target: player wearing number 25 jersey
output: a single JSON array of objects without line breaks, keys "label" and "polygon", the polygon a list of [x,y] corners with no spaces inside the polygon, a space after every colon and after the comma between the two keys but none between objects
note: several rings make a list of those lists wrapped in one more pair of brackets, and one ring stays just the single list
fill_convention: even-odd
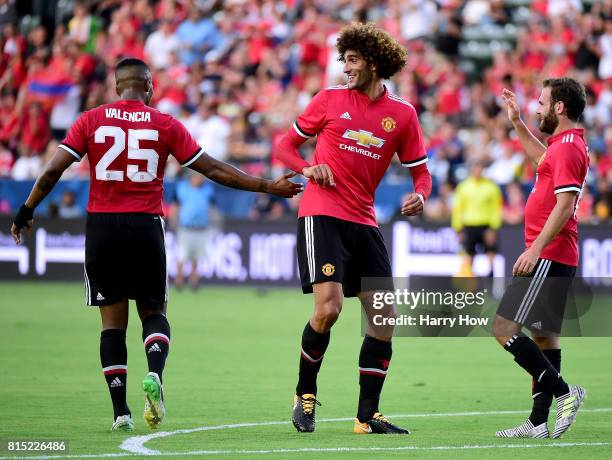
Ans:
[{"label": "player wearing number 25 jersey", "polygon": [[209,157],[177,120],[148,106],[153,93],[152,78],[147,66],[142,60],[127,58],[118,63],[115,70],[116,90],[121,100],[88,111],[78,118],[37,181],[28,198],[16,216],[11,231],[16,243],[20,242],[22,230],[32,228],[34,209],[47,195],[70,164],[88,155],[90,166],[90,192],[86,230],[85,267],[86,304],[99,306],[102,322],[100,345],[100,360],[113,405],[114,416],[113,431],[130,431],[135,427],[126,400],[127,370],[127,355],[125,336],[128,319],[128,299],[135,299],[143,330],[142,334],[149,370],[143,382],[145,397],[144,420],[151,429],[158,427],[165,415],[162,382],[162,374],[169,349],[170,327],[166,318],[167,278],[162,209],[163,177],[168,155],[174,155],[183,166],[187,166],[221,184],[244,190],[264,192],[289,197],[301,191],[301,186],[288,181],[289,174],[271,182],[247,175],[229,165]]},{"label": "player wearing number 25 jersey", "polygon": [[101,106],[84,113],[78,118],[59,147],[71,154],[79,162],[86,153],[91,167],[90,173],[91,183],[87,211],[91,213],[126,212],[162,215],[163,173],[169,156],[173,155],[182,166],[188,166],[197,160],[204,152],[181,123],[169,115],[160,112],[137,100],[120,100],[113,103]]},{"label": "player wearing number 25 jersey", "polygon": [[[121,100],[116,102],[98,107],[82,114],[73,125],[59,147],[74,156],[79,162],[86,153],[90,163],[90,188],[88,206],[85,273],[87,304],[92,305],[111,305],[126,296],[148,304],[161,304],[167,300],[166,270],[162,211],[163,175],[168,156],[172,153],[183,166],[189,166],[204,153],[183,125],[177,120],[150,107],[140,100]],[[123,261],[130,252],[134,259]],[[135,229],[131,238],[131,229]]]},{"label": "player wearing number 25 jersey", "polygon": [[[166,269],[162,212],[163,176],[166,163],[171,153],[184,166],[188,166],[197,160],[204,152],[181,123],[169,115],[161,113],[138,100],[122,100],[98,107],[82,114],[73,125],[59,147],[74,156],[79,161],[87,153],[90,164],[90,194],[88,204],[85,277],[87,304],[92,305],[109,305],[126,296],[148,304],[161,304],[167,300]],[[131,253],[134,258],[124,262],[125,256]],[[133,228],[134,239],[129,237]]]}]

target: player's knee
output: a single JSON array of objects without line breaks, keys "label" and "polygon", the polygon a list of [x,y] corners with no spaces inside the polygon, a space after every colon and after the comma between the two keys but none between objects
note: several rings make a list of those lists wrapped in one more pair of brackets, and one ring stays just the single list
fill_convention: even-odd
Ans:
[{"label": "player's knee", "polygon": [[129,314],[127,301],[115,304],[100,307],[100,311],[102,327],[102,330],[114,329],[117,330],[127,330]]},{"label": "player's knee", "polygon": [[150,316],[154,315],[165,314],[166,310],[166,303],[153,305],[147,304],[143,304],[137,301],[137,308],[140,319],[143,321]]},{"label": "player's knee", "polygon": [[316,306],[313,318],[314,323],[322,329],[327,330],[332,327],[337,320],[340,314],[341,310],[341,304],[332,300],[323,303]]},{"label": "player's knee", "polygon": [[314,320],[319,324],[323,326],[324,329],[328,329],[332,327],[339,317],[340,311],[336,310],[329,309],[321,312],[316,312],[314,316]]}]

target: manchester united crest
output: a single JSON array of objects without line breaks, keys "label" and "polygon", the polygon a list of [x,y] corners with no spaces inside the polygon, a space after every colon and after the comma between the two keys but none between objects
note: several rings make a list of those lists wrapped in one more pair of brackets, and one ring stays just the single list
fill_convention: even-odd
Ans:
[{"label": "manchester united crest", "polygon": [[328,263],[322,266],[322,270],[323,274],[327,276],[331,276],[333,275],[335,271],[335,267],[332,264]]},{"label": "manchester united crest", "polygon": [[381,123],[382,127],[386,132],[390,132],[394,130],[396,127],[396,121],[392,118],[390,117],[386,117],[382,119]]}]

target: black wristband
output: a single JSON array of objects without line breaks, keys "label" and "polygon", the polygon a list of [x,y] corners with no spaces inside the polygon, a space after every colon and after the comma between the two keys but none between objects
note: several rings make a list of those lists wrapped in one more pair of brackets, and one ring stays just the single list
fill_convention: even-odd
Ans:
[{"label": "black wristband", "polygon": [[23,204],[20,208],[17,214],[14,219],[14,225],[19,229],[24,228],[27,224],[27,222],[33,220],[34,209],[30,208]]}]

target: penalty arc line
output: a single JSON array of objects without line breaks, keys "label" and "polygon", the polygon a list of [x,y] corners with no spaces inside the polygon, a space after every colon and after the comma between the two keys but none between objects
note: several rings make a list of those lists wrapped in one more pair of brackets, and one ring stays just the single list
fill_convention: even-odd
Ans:
[{"label": "penalty arc line", "polygon": [[[119,447],[121,449],[131,453],[143,455],[158,455],[162,453],[156,450],[150,449],[143,445],[150,440],[181,434],[189,434],[197,432],[252,427],[282,425],[287,425],[291,423],[290,421],[270,421],[268,422],[253,422],[207,426],[163,432],[158,432],[146,435],[132,437],[125,440]],[[389,415],[388,417],[393,419],[431,417],[448,417],[502,415],[513,415],[526,413],[526,411],[516,410],[507,410],[505,411],[475,411],[471,412],[437,413],[403,414]],[[355,418],[327,418],[316,421],[319,423],[353,421]],[[612,412],[612,408],[601,408],[597,409],[582,409],[580,413],[591,412]]]}]

